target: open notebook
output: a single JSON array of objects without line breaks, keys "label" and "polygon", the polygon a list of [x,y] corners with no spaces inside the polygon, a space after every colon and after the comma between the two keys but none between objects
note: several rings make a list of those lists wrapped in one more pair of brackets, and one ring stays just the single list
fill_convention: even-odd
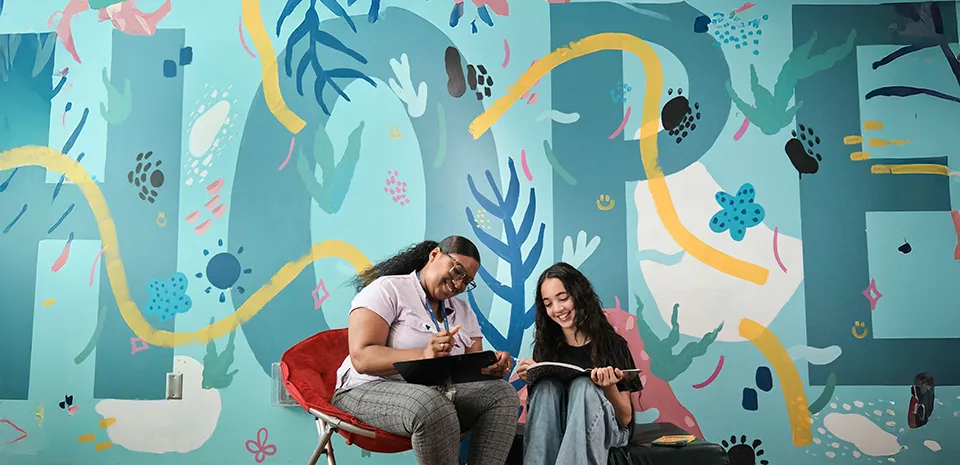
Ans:
[{"label": "open notebook", "polygon": [[[558,362],[542,362],[531,365],[526,372],[527,384],[534,385],[539,379],[553,378],[567,381],[580,376],[589,376],[592,368],[585,368],[570,364]],[[643,370],[637,369],[622,370],[625,380],[629,376],[635,376]]]}]

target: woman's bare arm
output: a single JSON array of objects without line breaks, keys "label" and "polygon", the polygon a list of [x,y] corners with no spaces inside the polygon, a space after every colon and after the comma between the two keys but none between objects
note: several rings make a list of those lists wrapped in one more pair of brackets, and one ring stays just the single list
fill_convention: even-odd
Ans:
[{"label": "woman's bare arm", "polygon": [[425,359],[424,349],[413,349],[401,350],[387,347],[386,343],[389,335],[390,326],[381,316],[369,309],[360,307],[353,310],[350,314],[348,321],[349,349],[352,365],[358,373],[375,376],[386,376],[398,374],[392,363],[403,361]]}]

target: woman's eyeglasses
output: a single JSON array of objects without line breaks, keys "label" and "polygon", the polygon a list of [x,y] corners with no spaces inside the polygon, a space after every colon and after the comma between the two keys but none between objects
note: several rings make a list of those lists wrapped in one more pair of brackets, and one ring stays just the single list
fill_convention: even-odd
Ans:
[{"label": "woman's eyeglasses", "polygon": [[449,275],[453,280],[462,282],[465,288],[465,291],[472,291],[478,286],[472,279],[468,278],[465,270],[462,264],[449,254],[450,253],[443,252],[453,263],[453,265],[449,271]]}]

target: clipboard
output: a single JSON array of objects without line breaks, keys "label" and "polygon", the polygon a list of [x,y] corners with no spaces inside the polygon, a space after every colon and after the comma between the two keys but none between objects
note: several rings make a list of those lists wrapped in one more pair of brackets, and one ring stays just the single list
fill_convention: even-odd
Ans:
[{"label": "clipboard", "polygon": [[501,379],[495,376],[482,374],[481,370],[496,363],[496,355],[494,351],[484,351],[465,354],[440,357],[429,359],[395,362],[394,366],[405,381],[412,384],[432,386],[440,386],[488,380]]}]

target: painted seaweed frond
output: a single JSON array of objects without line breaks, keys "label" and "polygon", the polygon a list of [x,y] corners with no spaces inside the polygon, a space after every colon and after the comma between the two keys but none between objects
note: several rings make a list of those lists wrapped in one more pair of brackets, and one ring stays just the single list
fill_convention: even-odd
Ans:
[{"label": "painted seaweed frond", "polygon": [[[949,66],[958,84],[960,84],[960,57],[954,56],[944,33],[943,17],[937,2],[925,2],[916,4],[896,4],[895,9],[904,19],[905,24],[902,30],[895,31],[900,35],[910,37],[915,43],[901,47],[872,64],[872,68],[876,70],[912,53],[935,47],[939,47]],[[877,97],[907,97],[917,95],[925,95],[944,100],[960,103],[960,97],[935,90],[921,87],[909,86],[882,86],[869,91],[865,96],[867,100]]]},{"label": "painted seaweed frond", "polygon": [[[507,0],[489,0],[479,1],[473,0],[477,6],[476,9],[477,18],[488,26],[493,28],[494,24],[490,11],[491,9],[496,15],[505,16],[509,15],[509,6]],[[461,0],[455,2],[451,11],[449,19],[449,23],[450,27],[457,27],[465,12],[464,7],[465,2]],[[471,23],[472,33],[477,34],[476,17]]]},{"label": "painted seaweed frond", "polygon": [[492,325],[480,310],[472,293],[468,293],[468,299],[478,319],[483,333],[495,349],[509,351],[514,357],[519,355],[524,331],[533,324],[535,308],[532,304],[528,307],[525,303],[525,285],[541,257],[546,224],[540,223],[537,239],[525,258],[521,249],[532,231],[536,210],[535,188],[530,187],[528,204],[518,229],[514,224],[513,218],[518,206],[520,194],[520,185],[513,159],[508,158],[510,176],[506,196],[502,194],[492,173],[488,169],[485,174],[493,194],[494,201],[480,193],[476,187],[471,175],[467,176],[469,187],[478,204],[491,215],[501,220],[506,237],[506,243],[494,237],[476,224],[472,210],[467,206],[466,216],[480,242],[509,264],[511,279],[509,284],[502,283],[481,265],[478,274],[486,285],[500,298],[510,303],[511,307],[509,327],[505,335]]},{"label": "painted seaweed frond", "polygon": [[[324,100],[323,92],[328,84],[343,98],[349,102],[350,98],[334,80],[339,79],[360,79],[376,87],[376,83],[362,71],[346,67],[329,69],[324,68],[320,62],[317,53],[318,44],[345,54],[362,64],[366,64],[367,60],[364,56],[347,46],[333,35],[320,29],[320,19],[316,9],[317,0],[310,0],[310,6],[305,12],[303,21],[290,35],[286,43],[284,64],[287,76],[292,78],[293,72],[292,62],[294,47],[302,40],[308,40],[308,47],[300,59],[296,71],[296,83],[298,95],[304,96],[303,79],[308,67],[312,69],[315,75],[314,88],[315,99],[325,114],[329,116],[330,111]],[[356,32],[356,25],[337,0],[320,0],[329,10],[346,21],[353,31]],[[279,38],[284,21],[303,0],[287,0],[277,22],[276,33]],[[379,12],[379,0],[372,0],[376,5]],[[347,5],[352,5],[354,0]]]},{"label": "painted seaweed frond", "polygon": [[716,339],[723,326],[723,322],[712,331],[706,334],[698,341],[693,341],[684,346],[678,354],[673,354],[674,347],[679,343],[680,331],[678,320],[679,303],[674,305],[671,320],[671,331],[663,340],[656,336],[643,317],[642,312],[644,306],[639,296],[636,296],[637,304],[636,317],[638,332],[644,343],[645,351],[649,354],[651,362],[650,371],[656,376],[668,382],[673,380],[689,368],[694,359],[705,354],[708,348]]},{"label": "painted seaweed frond", "polygon": [[[297,161],[297,168],[299,177],[311,196],[321,209],[329,214],[335,214],[340,210],[349,189],[361,151],[362,134],[365,123],[361,121],[348,137],[347,144],[339,163],[335,163],[335,155],[333,145],[324,127],[318,127],[312,149],[312,156],[308,158],[301,149]],[[318,180],[315,175],[316,166],[322,171],[322,181]]]}]

